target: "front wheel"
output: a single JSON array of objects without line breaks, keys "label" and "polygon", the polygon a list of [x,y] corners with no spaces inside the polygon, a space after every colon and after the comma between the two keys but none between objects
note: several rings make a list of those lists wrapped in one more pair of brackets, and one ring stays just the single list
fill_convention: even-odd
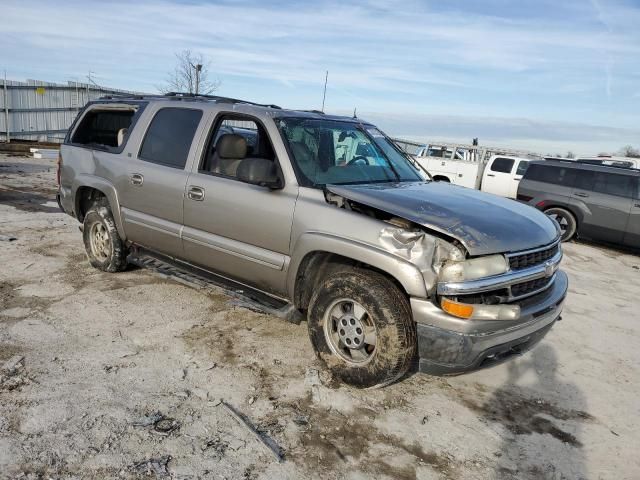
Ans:
[{"label": "front wheel", "polygon": [[575,235],[577,227],[577,223],[575,218],[572,213],[562,208],[557,208],[555,207],[547,209],[544,213],[553,219],[559,224],[561,231],[561,240],[564,242],[569,241]]},{"label": "front wheel", "polygon": [[325,367],[336,377],[348,384],[359,388],[380,387],[391,383],[407,372],[415,355],[416,347],[416,331],[407,298],[391,280],[376,272],[346,266],[333,271],[330,277],[321,282],[311,299],[308,314],[308,325],[311,342],[318,357]]}]

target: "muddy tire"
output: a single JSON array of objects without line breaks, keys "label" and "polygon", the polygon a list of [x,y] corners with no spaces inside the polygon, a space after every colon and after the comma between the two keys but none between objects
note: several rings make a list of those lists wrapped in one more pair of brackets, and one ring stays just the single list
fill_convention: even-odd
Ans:
[{"label": "muddy tire", "polygon": [[406,373],[415,355],[416,347],[416,330],[407,298],[393,282],[377,272],[346,266],[339,268],[318,285],[310,301],[308,312],[308,325],[311,342],[320,361],[334,376],[345,383],[358,388],[380,387],[390,384]]},{"label": "muddy tire", "polygon": [[116,272],[125,270],[127,266],[127,248],[117,232],[111,209],[107,200],[103,198],[96,201],[89,209],[84,217],[83,228],[83,240],[88,258],[92,266],[100,270],[107,272]]},{"label": "muddy tire", "polygon": [[560,226],[562,234],[560,239],[564,242],[571,240],[575,235],[577,228],[577,222],[572,213],[565,209],[561,208],[554,208],[556,207],[547,209],[544,213],[555,220]]}]

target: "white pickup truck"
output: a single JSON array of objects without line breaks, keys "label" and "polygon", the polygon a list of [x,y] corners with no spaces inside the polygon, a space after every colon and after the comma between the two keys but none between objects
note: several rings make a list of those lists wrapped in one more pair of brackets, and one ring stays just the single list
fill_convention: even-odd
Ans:
[{"label": "white pickup truck", "polygon": [[427,170],[436,181],[441,181],[476,189],[502,196],[516,199],[518,184],[527,168],[530,161],[542,159],[525,152],[521,152],[490,148],[473,145],[449,144],[440,143],[426,145],[418,150],[414,157],[421,166]]}]

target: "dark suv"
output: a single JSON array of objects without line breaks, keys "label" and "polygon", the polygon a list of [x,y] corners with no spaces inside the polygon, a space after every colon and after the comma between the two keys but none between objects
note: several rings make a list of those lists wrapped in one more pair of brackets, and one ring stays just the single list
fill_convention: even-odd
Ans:
[{"label": "dark suv", "polygon": [[592,164],[574,161],[540,161],[531,163],[519,185],[517,198],[543,211],[560,224],[563,241],[571,239],[575,234],[597,240],[640,248],[640,170]]}]

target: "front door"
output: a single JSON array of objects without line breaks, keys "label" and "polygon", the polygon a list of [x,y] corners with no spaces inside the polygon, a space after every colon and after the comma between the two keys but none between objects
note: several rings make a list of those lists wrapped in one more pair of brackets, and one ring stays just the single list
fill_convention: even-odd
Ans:
[{"label": "front door", "polygon": [[[136,131],[137,138],[131,138],[125,151],[127,156],[126,169],[117,179],[117,190],[120,195],[121,212],[126,235],[129,240],[156,251],[169,255],[181,256],[183,251],[180,235],[183,218],[183,204],[188,172],[185,168],[189,155],[194,155],[195,149],[192,145],[204,112],[199,109],[170,107],[172,108],[157,108],[144,113],[153,117],[146,131]],[[139,126],[145,125],[144,120]]]},{"label": "front door", "polygon": [[513,175],[515,160],[510,158],[496,157],[490,161],[485,170],[482,181],[481,190],[486,192],[505,197],[508,197],[510,193],[510,188],[513,181]]},{"label": "front door", "polygon": [[188,179],[184,210],[183,243],[186,257],[191,263],[205,267],[269,292],[284,296],[286,292],[286,271],[289,260],[290,239],[294,210],[298,189],[296,185],[287,185],[283,180],[284,188],[277,190],[242,182],[235,175],[243,159],[250,157],[264,158],[277,163],[272,140],[263,124],[255,118],[233,114],[220,114],[213,123],[205,151]]}]

